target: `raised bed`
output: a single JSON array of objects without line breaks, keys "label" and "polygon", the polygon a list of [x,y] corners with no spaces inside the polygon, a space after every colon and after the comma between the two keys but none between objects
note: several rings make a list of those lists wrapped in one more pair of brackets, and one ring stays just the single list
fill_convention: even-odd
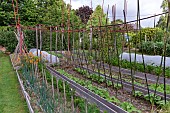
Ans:
[{"label": "raised bed", "polygon": [[10,58],[13,68],[16,72],[19,83],[22,91],[23,96],[25,97],[28,108],[30,113],[34,113],[34,111],[31,104],[30,100],[30,96],[29,95],[25,89],[23,83],[23,82],[20,77],[18,71],[15,67],[12,61],[12,57],[11,56],[13,55],[10,55]]},{"label": "raised bed", "polygon": [[[103,77],[107,76],[107,80],[112,81],[113,81],[115,83],[119,82],[117,83],[121,84],[121,81],[117,79],[113,78],[112,79],[112,80],[111,79],[111,78],[106,75],[105,75],[101,73],[96,72],[92,70],[88,69],[84,67],[76,66],[78,67],[86,70],[91,73],[96,73],[94,74],[101,75]],[[134,86],[135,90],[143,92],[144,94],[148,94],[148,91],[146,87],[140,86],[136,84],[134,84]],[[122,81],[125,91],[126,90],[131,92],[132,88],[132,83],[124,81]],[[156,95],[161,97],[164,98],[164,94],[160,92],[156,91]],[[156,90],[149,89],[150,94],[151,93],[154,93],[155,91]],[[166,96],[167,100],[170,100],[170,95],[167,94]]]},{"label": "raised bed", "polygon": [[51,73],[52,74],[60,78],[65,81],[67,81],[70,86],[74,89],[77,91],[75,92],[77,92],[84,97],[89,101],[93,103],[96,103],[101,110],[106,111],[110,113],[126,113],[126,111],[125,111],[121,108],[109,102],[97,95],[93,93],[87,89],[71,80],[65,76],[63,75],[62,75],[56,71],[52,68],[48,66],[47,67],[47,68]]}]

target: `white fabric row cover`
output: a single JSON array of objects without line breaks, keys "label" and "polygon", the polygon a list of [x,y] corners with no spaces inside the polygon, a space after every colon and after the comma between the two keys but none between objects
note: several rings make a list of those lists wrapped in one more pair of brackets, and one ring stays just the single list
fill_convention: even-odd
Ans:
[{"label": "white fabric row cover", "polygon": [[[147,65],[160,66],[161,62],[162,56],[157,55],[153,56],[149,55],[143,55],[144,57],[144,63]],[[122,52],[124,53],[120,54],[119,58],[121,58],[121,56],[122,54],[122,60],[125,60],[130,61],[130,54],[125,52]],[[142,55],[140,54],[136,54],[136,62],[141,63],[143,63]],[[170,57],[166,57],[165,60],[166,58],[165,63],[165,67],[170,67]],[[131,53],[131,61],[134,62],[135,62],[135,53]],[[164,64],[164,58],[163,56],[162,65],[163,67]]]},{"label": "white fabric row cover", "polygon": [[[53,55],[52,56],[52,61],[50,62],[50,59],[51,54],[49,54],[49,53],[45,51],[41,51],[41,55],[43,60],[48,61],[49,63],[56,64],[54,63],[59,63],[59,58],[57,56]],[[37,49],[30,49],[29,53],[31,53],[32,52],[34,56],[37,56]],[[38,57],[40,57],[40,51],[38,48]]]}]

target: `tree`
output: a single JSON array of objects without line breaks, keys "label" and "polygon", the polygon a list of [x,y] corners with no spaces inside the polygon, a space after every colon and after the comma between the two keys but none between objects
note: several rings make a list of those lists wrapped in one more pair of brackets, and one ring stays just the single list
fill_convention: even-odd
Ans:
[{"label": "tree", "polygon": [[[70,7],[69,3],[67,6],[66,3],[62,0],[18,0],[18,14],[20,19],[20,23],[25,26],[34,26],[37,24],[57,25],[61,25],[61,23],[68,24],[68,10]],[[7,0],[3,0],[0,4],[0,24],[1,26],[14,25],[15,23],[14,14],[14,10],[12,5],[12,1]],[[80,22],[80,18],[77,16],[76,15],[75,10],[71,10],[70,13],[70,22],[76,23],[74,25],[78,26],[79,25],[78,22]],[[14,1],[15,3],[15,0]]]},{"label": "tree", "polygon": [[[156,27],[159,27],[163,29],[166,27],[167,19],[168,15],[167,17],[167,13],[165,16],[163,15],[160,17],[158,22],[157,23]],[[167,0],[163,0],[162,4],[161,5],[162,10],[163,8],[163,12],[167,12],[168,10],[168,4]]]},{"label": "tree", "polygon": [[163,29],[166,27],[167,20],[167,16],[161,16],[158,21],[156,27],[159,27]]},{"label": "tree", "polygon": [[27,25],[25,26],[30,25],[31,25],[33,26],[40,23],[40,11],[37,11],[36,4],[34,0],[20,0],[18,6],[19,4],[19,17],[21,21],[22,26],[23,25]]},{"label": "tree", "polygon": [[89,21],[88,19],[87,27],[90,27],[92,25],[93,26],[106,25],[106,14],[104,14],[102,7],[99,5],[98,5],[92,15],[91,14]]},{"label": "tree", "polygon": [[9,0],[3,0],[0,4],[0,26],[5,26],[10,25],[15,23],[14,20],[14,16],[12,4]]},{"label": "tree", "polygon": [[[49,5],[47,7],[47,11],[43,19],[43,23],[45,24],[52,25],[60,25],[64,24],[65,27],[66,25],[67,27],[69,18],[68,16],[68,12],[70,8],[70,5],[69,4],[65,5],[67,4],[62,0],[53,0],[55,1],[51,1]],[[75,10],[70,10],[70,23],[75,23],[73,24],[77,26],[80,24],[78,24],[80,21],[80,19],[77,15],[76,17]]]},{"label": "tree", "polygon": [[[33,0],[18,0],[18,14],[20,19],[20,23],[23,25],[34,25],[38,23],[39,23],[39,12],[37,12],[36,7],[36,5]],[[0,25],[3,26],[12,25],[16,23],[14,17],[14,10],[12,5],[12,1],[6,0],[4,0],[4,1],[0,3]],[[16,3],[13,4],[16,5]],[[15,0],[14,1],[15,3]]]},{"label": "tree", "polygon": [[163,0],[163,1],[161,5],[162,10],[163,8],[163,12],[169,11],[168,10],[168,4],[167,0]]},{"label": "tree", "polygon": [[80,8],[76,10],[76,15],[80,17],[82,22],[85,24],[87,24],[88,21],[90,17],[93,12],[93,10],[88,6],[82,6],[84,7],[80,7]]},{"label": "tree", "polygon": [[57,25],[61,25],[61,24],[64,19],[64,22],[67,18],[67,9],[66,5],[63,0],[57,0],[55,1],[50,1],[52,2],[48,5],[46,9],[47,9],[47,11],[44,16],[43,21],[44,24]]}]

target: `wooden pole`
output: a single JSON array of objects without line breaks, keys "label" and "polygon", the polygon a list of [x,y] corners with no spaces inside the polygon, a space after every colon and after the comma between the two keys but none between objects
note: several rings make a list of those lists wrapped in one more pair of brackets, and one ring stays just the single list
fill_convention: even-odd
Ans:
[{"label": "wooden pole", "polygon": [[54,100],[54,81],[53,77],[54,79],[53,75],[51,75],[52,77],[52,88],[53,98]]},{"label": "wooden pole", "polygon": [[59,87],[58,83],[59,85],[58,81],[59,81],[57,77],[56,78],[57,90],[58,100],[60,95],[59,94]]},{"label": "wooden pole", "polygon": [[50,25],[50,63],[52,63],[52,29]]},{"label": "wooden pole", "polygon": [[92,51],[92,26],[90,29],[90,51]]},{"label": "wooden pole", "polygon": [[64,41],[64,26],[62,29],[62,43],[61,41],[62,45],[61,49],[62,55],[63,53],[64,43],[63,45]]},{"label": "wooden pole", "polygon": [[74,113],[75,109],[74,108],[74,100],[73,89],[71,87],[71,99],[72,109],[72,113]]},{"label": "wooden pole", "polygon": [[38,40],[38,27],[36,25],[36,43],[37,55],[38,57],[38,45],[39,47]]},{"label": "wooden pole", "polygon": [[68,11],[68,55],[70,52],[70,16],[71,4],[71,0],[70,1],[70,5]]},{"label": "wooden pole", "polygon": [[166,61],[166,54],[167,50],[166,52],[167,44],[167,36],[168,35],[170,20],[170,0],[168,0],[168,16],[166,29],[166,33],[167,35],[166,36],[165,34],[164,41],[164,62],[163,65],[164,63],[163,68],[164,84],[164,97],[165,103],[166,105],[167,101],[166,96],[167,98],[166,89],[166,77],[165,73],[166,67],[165,68],[166,63],[165,65]]},{"label": "wooden pole", "polygon": [[86,98],[85,101],[85,113],[88,113],[88,103]]},{"label": "wooden pole", "polygon": [[40,36],[40,59],[43,59],[41,57],[42,57],[41,53],[42,49],[42,36],[41,32],[42,34],[41,30],[41,25],[39,25],[39,29],[40,29],[39,31],[40,35],[39,33]]},{"label": "wooden pole", "polygon": [[[58,44],[58,35],[57,30],[58,28],[56,26],[56,40],[55,44],[56,48],[55,46],[56,54],[57,52],[58,46],[57,48]],[[56,62],[57,60],[57,55],[56,57]]]},{"label": "wooden pole", "polygon": [[[112,10],[113,22],[114,26],[116,23],[116,5],[117,4],[113,5]],[[116,43],[116,37],[114,32],[114,51],[116,54],[116,45],[117,41]],[[112,29],[115,30],[115,27]]]},{"label": "wooden pole", "polygon": [[65,85],[65,81],[63,81],[64,94],[64,109],[66,112],[66,92]]}]

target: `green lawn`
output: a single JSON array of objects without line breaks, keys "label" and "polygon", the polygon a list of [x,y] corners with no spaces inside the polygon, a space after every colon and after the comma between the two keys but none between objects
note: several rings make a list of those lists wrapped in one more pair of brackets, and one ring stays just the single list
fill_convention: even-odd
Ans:
[{"label": "green lawn", "polygon": [[5,55],[0,52],[0,113],[27,113],[29,112],[27,106],[26,101],[25,101],[23,96],[22,96],[18,80],[15,72],[12,67],[9,56]]}]

